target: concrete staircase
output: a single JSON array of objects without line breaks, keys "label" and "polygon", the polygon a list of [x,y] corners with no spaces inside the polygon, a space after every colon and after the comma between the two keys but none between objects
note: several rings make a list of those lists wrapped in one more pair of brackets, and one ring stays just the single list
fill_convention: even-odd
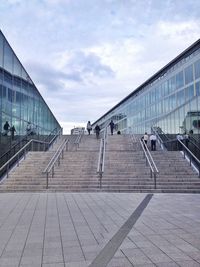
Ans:
[{"label": "concrete staircase", "polygon": [[128,135],[109,135],[107,144],[106,149],[105,165],[105,169],[102,180],[102,191],[121,192],[149,192],[154,188],[153,181],[150,177],[150,169],[146,166],[146,162],[143,156],[143,152],[138,148],[140,144],[134,143],[134,145]]},{"label": "concrete staircase", "polygon": [[67,151],[65,154],[61,164],[55,168],[55,173],[54,177],[49,179],[49,190],[54,191],[99,191],[99,180],[96,171],[97,171],[97,167],[99,152],[100,140],[96,139],[95,135],[84,135],[82,139],[78,149],[75,151]]},{"label": "concrete staircase", "polygon": [[[160,150],[151,152],[159,170],[157,178],[157,189],[154,189],[154,180],[150,176],[150,170],[146,165],[146,161],[143,157],[143,153],[138,142],[133,144],[128,135],[109,135],[107,142],[104,173],[102,179],[102,189],[99,188],[99,179],[96,173],[99,151],[100,140],[97,140],[94,135],[90,136],[83,136],[82,140],[77,151],[73,146],[74,136],[70,137],[71,143],[69,151],[66,151],[60,165],[55,167],[55,174],[53,178],[49,177],[49,191],[63,191],[88,192],[96,191],[119,192],[163,192],[200,193],[200,180],[196,172],[190,167],[188,162],[184,160],[180,152],[172,151],[164,151]],[[0,191],[46,191],[46,175],[42,173],[58,147],[67,136],[63,136],[48,152],[29,152],[25,160],[21,161],[19,167],[15,167],[9,174],[9,178],[5,179],[0,185]]]},{"label": "concrete staircase", "polygon": [[68,137],[70,138],[70,136],[61,136],[61,138],[58,138],[50,148],[49,151],[45,152],[37,151],[39,152],[28,152],[25,160],[21,160],[18,167],[16,165],[10,172],[8,178],[4,178],[0,185],[0,192],[7,191],[41,191],[46,190],[46,176],[42,172],[47,165],[53,155],[63,140]]},{"label": "concrete staircase", "polygon": [[163,192],[179,192],[186,193],[184,192],[199,193],[200,191],[200,179],[196,171],[190,166],[188,161],[184,159],[180,151],[165,151],[160,150],[156,151],[152,151],[152,156],[158,168],[159,172],[157,179],[157,189]]}]

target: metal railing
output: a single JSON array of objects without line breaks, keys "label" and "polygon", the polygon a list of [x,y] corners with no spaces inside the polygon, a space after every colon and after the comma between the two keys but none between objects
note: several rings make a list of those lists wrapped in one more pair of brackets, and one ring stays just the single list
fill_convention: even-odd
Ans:
[{"label": "metal railing", "polygon": [[[41,151],[41,147],[44,152],[48,144],[47,142],[35,140],[36,139],[32,139],[25,145],[13,156],[0,168],[0,176],[4,175],[5,174],[7,178],[9,176],[9,172],[14,163],[15,164],[18,166],[19,166],[19,161],[23,158],[25,159],[28,151],[34,151],[38,150]],[[33,146],[36,144],[37,144],[37,146]]]},{"label": "metal railing", "polygon": [[[0,157],[0,166],[4,164],[13,156],[22,148],[24,147],[24,145],[28,143],[31,139],[29,141],[28,137],[30,137],[26,134],[27,135],[23,136],[20,137],[18,142],[16,143],[7,151]],[[41,140],[35,139],[33,140],[36,140],[48,143],[50,145],[46,146],[46,150],[48,150],[53,144],[57,137],[61,135],[62,132],[62,128],[58,130],[57,128],[53,130],[45,140]],[[52,137],[52,133],[54,133],[53,138]]]},{"label": "metal railing", "polygon": [[129,134],[132,144],[136,144],[135,149],[139,150],[138,149],[138,142],[136,136],[132,133],[130,134]]},{"label": "metal railing", "polygon": [[200,179],[200,161],[188,148],[181,140],[177,140],[180,147],[183,148],[183,154],[185,159],[187,155],[188,159],[189,158],[190,167],[192,164],[193,163],[198,170],[198,174]]},{"label": "metal railing", "polygon": [[68,150],[69,139],[65,139],[58,148],[47,165],[45,169],[44,169],[42,173],[46,174],[46,187],[48,190],[49,184],[49,174],[51,171],[52,175],[52,179],[54,175],[54,168],[56,163],[58,162],[58,166],[60,165],[60,161],[61,157],[63,160],[64,156],[64,150]]},{"label": "metal railing", "polygon": [[103,133],[103,137],[101,139],[100,144],[99,155],[97,167],[97,173],[99,176],[100,188],[102,188],[102,177],[104,172],[105,160],[105,155],[107,139],[107,126],[106,126],[103,131],[104,131]]},{"label": "metal railing", "polygon": [[148,166],[149,164],[150,170],[150,177],[153,178],[154,176],[154,187],[156,190],[157,184],[157,175],[159,172],[157,167],[147,146],[145,142],[141,140],[140,139],[140,143],[143,151],[143,154],[146,159],[146,166]]},{"label": "metal railing", "polygon": [[81,141],[82,137],[84,133],[84,131],[80,131],[79,134],[78,136],[77,134],[77,137],[74,142],[75,148],[77,150]]},{"label": "metal railing", "polygon": [[[12,149],[11,152],[7,151],[5,155],[4,153],[4,157],[7,157],[7,160],[5,161],[4,162],[0,169],[0,177],[6,173],[7,178],[8,177],[8,173],[12,166],[15,164],[19,165],[19,161],[21,157],[24,157],[25,158],[23,151],[25,151],[28,146],[29,148],[31,143],[31,149],[29,150],[36,151],[34,150],[41,151],[47,151],[52,145],[56,139],[56,138],[62,134],[62,128],[60,128],[54,136],[50,141],[50,142],[35,139],[27,140],[27,135],[21,138],[20,142],[14,145],[11,149]],[[15,150],[18,145],[19,147],[19,148],[16,152]],[[20,149],[20,146],[21,142],[23,146]],[[5,166],[7,166],[6,169],[5,171]],[[9,158],[8,160],[8,156],[9,154]],[[22,143],[25,142],[25,144]],[[3,160],[3,158],[0,159]],[[36,146],[37,143],[37,148]]]},{"label": "metal railing", "polygon": [[49,143],[49,148],[50,148],[52,144],[53,144],[57,137],[61,136],[62,134],[63,128],[58,128],[60,129],[55,128],[54,130],[50,132],[50,134],[46,137],[44,141]]}]

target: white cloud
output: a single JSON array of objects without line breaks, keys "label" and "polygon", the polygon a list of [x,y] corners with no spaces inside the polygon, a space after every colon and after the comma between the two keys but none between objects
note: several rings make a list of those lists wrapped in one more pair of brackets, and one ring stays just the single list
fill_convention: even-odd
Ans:
[{"label": "white cloud", "polygon": [[41,91],[44,98],[57,118],[64,123],[66,128],[68,124],[73,127],[84,122],[96,120],[147,79],[200,37],[200,25],[199,14],[200,4],[199,0],[183,1],[176,0],[160,1],[144,0],[140,1],[132,0],[123,1],[117,0],[45,0],[41,1],[37,0],[30,1],[22,0],[1,0],[0,5],[0,13],[2,29],[11,45],[21,61],[25,66],[36,85]]}]

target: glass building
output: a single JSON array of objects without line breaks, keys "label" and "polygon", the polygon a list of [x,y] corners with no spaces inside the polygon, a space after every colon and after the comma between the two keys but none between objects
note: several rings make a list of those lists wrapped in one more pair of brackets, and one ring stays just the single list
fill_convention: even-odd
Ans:
[{"label": "glass building", "polygon": [[102,129],[112,118],[117,126],[116,129],[124,133],[128,133],[131,132],[139,134],[146,132],[151,133],[151,127],[159,127],[165,134],[174,134],[192,131],[195,134],[199,134],[200,130],[200,39],[192,45],[169,63],[156,73],[110,110],[100,118],[93,124],[93,128],[98,123]]},{"label": "glass building", "polygon": [[29,76],[12,49],[2,32],[0,30],[0,134],[0,146],[5,140],[4,125],[7,120],[10,126],[15,126],[17,136],[22,136],[26,134],[27,123],[29,123],[34,130],[35,134],[44,136],[49,134],[53,129],[57,128],[61,128],[58,122],[47,105]]}]

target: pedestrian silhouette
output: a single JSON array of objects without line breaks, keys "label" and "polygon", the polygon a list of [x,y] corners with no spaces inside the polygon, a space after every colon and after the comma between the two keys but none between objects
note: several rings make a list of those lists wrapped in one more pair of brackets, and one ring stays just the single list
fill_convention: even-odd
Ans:
[{"label": "pedestrian silhouette", "polygon": [[97,139],[99,139],[100,129],[99,125],[97,124],[95,128],[96,136]]},{"label": "pedestrian silhouette", "polygon": [[87,125],[87,129],[89,136],[92,129],[92,127],[90,121],[88,121]]},{"label": "pedestrian silhouette", "polygon": [[113,135],[113,132],[115,124],[114,123],[112,119],[110,123],[109,126],[110,124],[111,135]]}]

